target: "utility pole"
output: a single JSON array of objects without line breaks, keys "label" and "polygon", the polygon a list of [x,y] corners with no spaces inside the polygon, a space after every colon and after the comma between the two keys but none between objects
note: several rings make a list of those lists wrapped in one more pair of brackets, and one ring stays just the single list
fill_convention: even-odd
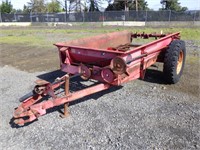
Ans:
[{"label": "utility pole", "polygon": [[136,10],[136,20],[138,20],[138,0],[135,0]]},{"label": "utility pole", "polygon": [[78,11],[78,0],[76,0],[76,14]]},{"label": "utility pole", "polygon": [[125,9],[124,7],[125,11],[128,11],[128,1],[126,0],[124,1],[125,5]]},{"label": "utility pole", "polygon": [[136,11],[138,11],[138,0],[135,0],[136,7]]},{"label": "utility pole", "polygon": [[81,5],[81,0],[79,0],[79,8],[80,6],[79,10],[80,8],[80,14],[82,12]]}]

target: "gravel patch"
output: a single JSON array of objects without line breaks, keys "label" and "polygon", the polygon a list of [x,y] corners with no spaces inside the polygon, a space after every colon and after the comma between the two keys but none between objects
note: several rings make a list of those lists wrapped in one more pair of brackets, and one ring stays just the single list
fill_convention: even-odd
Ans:
[{"label": "gravel patch", "polygon": [[[200,103],[199,98],[180,91],[173,90],[169,90],[170,86],[166,86],[162,84],[138,80],[124,84],[123,87],[114,87],[109,90],[86,97],[77,102],[70,105],[70,116],[62,120],[59,116],[59,111],[60,107],[54,109],[44,116],[40,117],[39,120],[27,126],[19,128],[14,128],[9,123],[15,107],[19,105],[18,99],[33,88],[33,82],[37,76],[46,72],[28,73],[6,66],[0,68],[0,116],[1,120],[0,125],[0,148],[4,150],[20,150],[57,149],[94,150],[107,149],[111,150],[122,149],[171,149],[195,149],[200,149]],[[89,82],[80,82],[87,85]]]}]

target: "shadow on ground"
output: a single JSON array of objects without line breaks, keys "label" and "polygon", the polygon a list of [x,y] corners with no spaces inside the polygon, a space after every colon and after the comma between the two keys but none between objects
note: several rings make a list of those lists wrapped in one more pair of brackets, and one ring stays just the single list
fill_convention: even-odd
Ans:
[{"label": "shadow on ground", "polygon": [[146,71],[145,78],[143,80],[147,82],[161,84],[167,84],[165,80],[164,81],[164,76],[162,71],[153,69],[146,69]]}]

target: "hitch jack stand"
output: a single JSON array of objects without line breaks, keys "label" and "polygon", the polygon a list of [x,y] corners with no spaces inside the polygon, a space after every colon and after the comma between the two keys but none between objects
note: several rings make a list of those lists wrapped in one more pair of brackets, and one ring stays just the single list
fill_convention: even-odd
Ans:
[{"label": "hitch jack stand", "polygon": [[[70,102],[64,104],[64,110],[63,114],[60,115],[61,118],[65,118],[69,116],[70,114],[69,115],[69,111],[68,107],[69,109],[68,105],[69,107],[69,103]],[[65,77],[65,95],[67,96],[69,93],[69,77],[68,73]]]}]

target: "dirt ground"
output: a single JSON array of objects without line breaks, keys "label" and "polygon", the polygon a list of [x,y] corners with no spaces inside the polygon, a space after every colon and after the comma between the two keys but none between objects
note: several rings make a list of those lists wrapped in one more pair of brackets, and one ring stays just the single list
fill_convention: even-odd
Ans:
[{"label": "dirt ground", "polygon": [[21,45],[15,45],[1,44],[1,55],[0,57],[1,61],[1,65],[7,65],[12,66],[18,69],[30,72],[41,71],[54,70],[58,69],[59,65],[59,58],[56,47],[52,49],[50,48],[44,48],[31,46]]},{"label": "dirt ground", "polygon": [[61,107],[52,110],[35,122],[27,126],[20,128],[15,128],[9,123],[14,109],[20,104],[17,99],[32,89],[33,81],[38,77],[47,76],[52,79],[56,77],[59,66],[59,61],[56,47],[42,47],[23,44],[10,44],[0,43],[0,91],[1,99],[0,103],[1,107],[0,112],[1,121],[0,126],[0,149],[7,149],[75,149],[163,149],[200,149],[200,92],[200,64],[199,57],[200,45],[196,44],[196,41],[190,40],[186,40],[187,57],[183,75],[178,83],[174,85],[169,85],[164,82],[162,71],[162,64],[157,63],[155,66],[148,69],[144,80],[137,80],[126,84],[121,87],[108,90],[107,92],[101,92],[83,99],[70,105],[71,116],[67,119],[62,120],[58,117]]}]

